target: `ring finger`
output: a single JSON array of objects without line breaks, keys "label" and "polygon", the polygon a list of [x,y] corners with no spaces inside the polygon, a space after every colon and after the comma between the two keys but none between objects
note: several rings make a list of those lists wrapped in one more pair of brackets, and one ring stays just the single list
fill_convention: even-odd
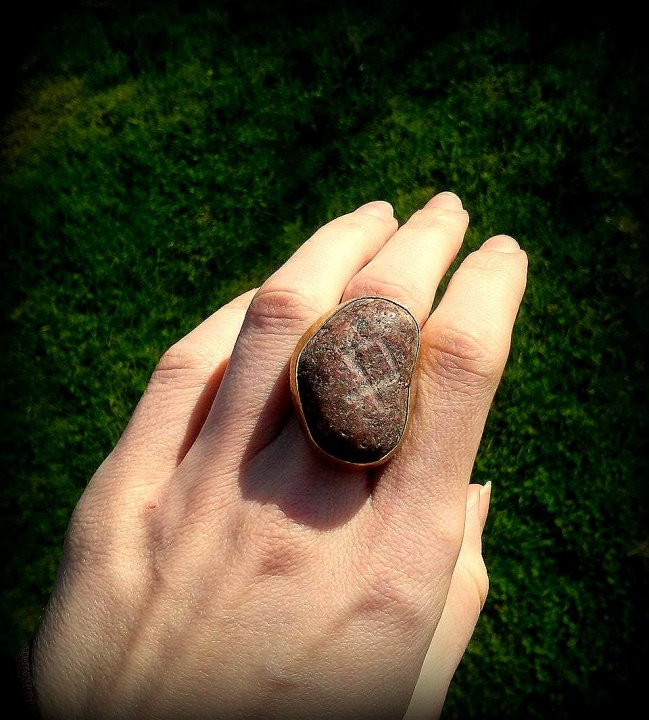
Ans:
[{"label": "ring finger", "polygon": [[406,306],[422,325],[428,316],[440,281],[460,249],[470,219],[458,196],[450,192],[443,192],[433,197],[421,210],[414,213],[411,217],[392,237],[374,258],[352,278],[345,291],[343,300],[366,296],[376,295],[390,298]]}]

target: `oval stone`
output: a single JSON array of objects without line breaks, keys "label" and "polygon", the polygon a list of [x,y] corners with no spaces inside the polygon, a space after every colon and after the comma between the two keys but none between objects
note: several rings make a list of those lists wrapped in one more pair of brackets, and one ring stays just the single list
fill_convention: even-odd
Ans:
[{"label": "oval stone", "polygon": [[307,331],[298,344],[291,360],[290,374],[292,395],[305,435],[315,447],[329,456],[344,463],[362,466],[376,466],[386,461],[395,451],[405,435],[411,408],[411,393],[420,344],[420,332],[418,322],[407,309],[394,301],[380,297],[362,297],[342,304],[320,319]]}]

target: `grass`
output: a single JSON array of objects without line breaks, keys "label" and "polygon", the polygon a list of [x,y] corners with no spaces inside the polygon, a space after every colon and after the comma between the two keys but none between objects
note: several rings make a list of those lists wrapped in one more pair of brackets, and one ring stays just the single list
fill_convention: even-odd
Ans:
[{"label": "grass", "polygon": [[224,2],[87,2],[62,5],[15,50],[3,123],[0,199],[3,405],[1,518],[4,562],[0,642],[5,665],[33,631],[54,578],[62,538],[71,510],[89,478],[118,438],[161,352],[218,306],[267,276],[320,224],[371,199],[389,199],[402,221],[434,192],[451,188],[462,197],[472,219],[463,255],[493,233],[514,235],[531,257],[529,285],[516,326],[510,361],[492,409],[476,463],[474,481],[493,481],[493,503],[483,545],[492,585],[483,615],[449,692],[445,718],[572,718],[616,709],[623,698],[640,692],[649,664],[648,569],[649,508],[645,462],[647,387],[647,67],[638,27],[626,12],[622,24],[592,14],[571,24],[550,4],[469,3],[441,12],[387,2],[281,3]]}]

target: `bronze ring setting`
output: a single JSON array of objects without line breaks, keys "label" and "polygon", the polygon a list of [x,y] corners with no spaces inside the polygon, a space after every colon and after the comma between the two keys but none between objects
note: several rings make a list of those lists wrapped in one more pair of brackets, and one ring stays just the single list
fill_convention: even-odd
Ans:
[{"label": "bronze ring setting", "polygon": [[342,303],[318,319],[304,334],[296,346],[290,362],[290,381],[292,398],[303,431],[310,444],[319,452],[343,465],[362,468],[379,466],[393,456],[405,438],[411,414],[420,341],[420,329],[416,318],[401,304],[385,297],[365,296]]}]

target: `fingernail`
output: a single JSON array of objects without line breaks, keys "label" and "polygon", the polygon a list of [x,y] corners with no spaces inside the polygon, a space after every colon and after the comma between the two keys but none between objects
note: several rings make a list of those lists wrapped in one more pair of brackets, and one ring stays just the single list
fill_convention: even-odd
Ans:
[{"label": "fingernail", "polygon": [[479,495],[480,500],[479,509],[481,529],[484,530],[489,511],[490,505],[492,484],[489,480],[481,489]]},{"label": "fingernail", "polygon": [[434,196],[426,203],[425,207],[439,207],[454,210],[459,210],[463,209],[463,205],[459,196],[452,192],[448,191],[445,191],[438,193]]},{"label": "fingernail", "polygon": [[488,239],[483,243],[482,248],[494,251],[506,253],[514,253],[520,251],[520,246],[515,239],[507,235],[498,235]]},{"label": "fingernail", "polygon": [[359,212],[375,216],[383,220],[391,219],[394,215],[394,211],[392,205],[385,201],[371,201],[357,208],[355,212]]}]

